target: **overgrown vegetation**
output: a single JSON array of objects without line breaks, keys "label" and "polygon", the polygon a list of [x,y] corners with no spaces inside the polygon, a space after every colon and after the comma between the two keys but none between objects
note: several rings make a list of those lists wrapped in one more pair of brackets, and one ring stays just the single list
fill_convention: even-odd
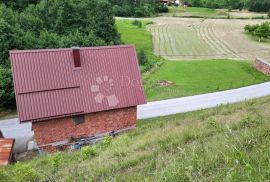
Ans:
[{"label": "overgrown vegetation", "polygon": [[[270,97],[266,97],[258,100],[248,101],[233,105],[222,105],[216,108],[181,114],[139,121],[136,129],[130,132],[121,135],[114,139],[109,139],[110,143],[106,145],[102,143],[87,148],[95,147],[94,154],[80,151],[71,153],[65,153],[40,156],[31,161],[20,163],[13,166],[9,166],[0,169],[0,178],[4,181],[20,181],[21,179],[25,181],[143,181],[256,181],[266,181],[269,179],[270,139],[269,111],[270,103]],[[56,167],[52,167],[54,155],[60,157],[60,161]]]},{"label": "overgrown vegetation", "polygon": [[11,1],[2,1],[7,5],[1,4],[0,7],[0,75],[1,80],[0,87],[0,107],[11,107],[15,105],[14,92],[12,88],[9,55],[9,50],[16,49],[56,48],[76,46],[91,46],[120,44],[120,37],[115,26],[115,22],[112,11],[111,5],[107,1],[93,0],[48,0],[32,1],[20,0],[19,2]]},{"label": "overgrown vegetation", "polygon": [[244,27],[245,31],[254,36],[259,38],[260,43],[262,39],[265,39],[270,38],[270,22],[265,22],[263,23],[259,25],[260,24],[252,25],[247,25]]},{"label": "overgrown vegetation", "polygon": [[165,6],[161,4],[159,0],[135,0],[137,1],[131,0],[109,0],[111,3],[113,7],[113,11],[116,16],[121,16],[128,17],[132,16],[139,17],[147,17],[155,15],[160,12],[168,12],[168,8]]}]

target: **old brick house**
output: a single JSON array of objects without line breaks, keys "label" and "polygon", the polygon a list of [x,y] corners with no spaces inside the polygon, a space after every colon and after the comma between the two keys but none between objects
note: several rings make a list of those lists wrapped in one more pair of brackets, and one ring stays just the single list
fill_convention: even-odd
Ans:
[{"label": "old brick house", "polygon": [[32,127],[35,133],[35,138],[39,147],[48,150],[52,150],[59,143],[67,141],[71,137],[76,137],[89,136],[135,126],[137,117],[137,105],[146,103],[145,98],[142,84],[141,84],[139,68],[135,50],[133,46],[125,45],[121,46],[115,46],[84,48],[77,48],[55,49],[10,51],[18,114],[21,122],[32,122]]}]

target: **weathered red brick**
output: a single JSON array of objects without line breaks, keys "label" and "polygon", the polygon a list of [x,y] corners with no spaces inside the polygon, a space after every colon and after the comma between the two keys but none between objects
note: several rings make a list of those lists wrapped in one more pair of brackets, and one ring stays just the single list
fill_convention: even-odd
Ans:
[{"label": "weathered red brick", "polygon": [[[132,107],[105,111],[95,113],[85,114],[85,120],[83,124],[76,125],[71,117],[60,118],[37,122],[33,122],[32,126],[38,146],[46,145],[52,143],[56,142],[63,141],[71,137],[76,137],[89,136],[102,133],[110,132],[116,130],[132,127],[136,125],[137,117],[137,106]],[[55,151],[55,148],[51,146],[41,148],[47,151]]]},{"label": "weathered red brick", "polygon": [[268,76],[270,76],[270,64],[263,60],[256,58],[255,61],[255,68],[259,71],[263,73]]}]

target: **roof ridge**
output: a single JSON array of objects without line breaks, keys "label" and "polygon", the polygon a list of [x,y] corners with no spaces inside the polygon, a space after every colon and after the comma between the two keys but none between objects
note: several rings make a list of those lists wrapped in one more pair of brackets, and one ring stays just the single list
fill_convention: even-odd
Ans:
[{"label": "roof ridge", "polygon": [[[30,53],[34,53],[47,52],[52,52],[69,51],[73,49],[71,48],[57,48],[53,49],[53,48],[51,49],[39,49],[23,50],[10,50],[9,53],[12,54]],[[125,48],[134,47],[134,46],[129,44],[127,45],[121,45],[105,46],[88,47],[79,47],[81,51],[82,50],[95,50],[106,49],[110,49]]]}]

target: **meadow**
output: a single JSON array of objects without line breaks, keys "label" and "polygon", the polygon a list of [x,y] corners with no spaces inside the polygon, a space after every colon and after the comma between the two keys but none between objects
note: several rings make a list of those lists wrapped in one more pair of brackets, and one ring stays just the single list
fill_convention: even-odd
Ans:
[{"label": "meadow", "polygon": [[106,137],[104,141],[96,145],[84,148],[80,151],[69,153],[56,153],[52,155],[41,155],[30,161],[26,162],[21,162],[4,168],[0,168],[0,181],[79,181],[190,181],[266,181],[270,179],[269,172],[270,152],[269,148],[270,142],[270,132],[269,118],[270,96],[256,100],[248,101],[232,105],[222,105],[216,108],[158,118],[143,120],[139,121],[136,129],[127,133],[114,138]]},{"label": "meadow", "polygon": [[[148,101],[168,99],[218,91],[242,87],[264,82],[270,80],[270,78],[265,76],[254,69],[251,61],[243,60],[229,60],[225,58],[228,56],[222,57],[224,59],[204,59],[204,56],[197,56],[198,61],[191,61],[191,57],[180,57],[185,59],[173,61],[162,60],[163,64],[150,73],[143,73],[145,91]],[[165,23],[161,25],[159,20],[154,20],[154,25],[147,20],[142,20],[143,27],[141,28],[133,25],[131,20],[117,20],[117,27],[122,36],[122,40],[126,43],[135,45],[139,49],[144,49],[152,59],[153,62],[157,56],[153,56],[153,50],[158,55],[157,47],[160,45],[156,37],[164,35],[163,32],[157,31],[153,33],[153,27],[158,26],[166,29]],[[173,54],[172,50],[179,51],[183,50],[196,55],[196,51],[202,54],[211,54],[214,49],[204,41],[198,38],[194,32],[188,30],[179,37],[169,37],[183,32],[184,27],[181,27],[180,31],[175,30],[170,35],[166,36],[161,40],[166,44],[162,46],[168,49],[160,50],[161,51],[167,51],[171,55]],[[183,45],[174,49],[170,49],[170,41],[181,41]],[[159,83],[171,81],[171,84],[166,86],[161,85]],[[153,35],[153,48],[152,45],[151,34],[146,29],[150,30]],[[165,58],[174,58],[173,56],[162,56]],[[188,19],[192,22],[197,20],[192,19]],[[226,50],[221,48],[216,51]],[[167,23],[171,23],[169,20]],[[181,26],[180,24],[176,26]]]},{"label": "meadow", "polygon": [[[221,60],[201,60],[199,61],[183,61],[179,62],[173,61],[166,61],[156,72],[152,73],[148,80],[145,81],[145,90],[147,97],[148,101],[174,98],[205,93],[215,92],[225,90],[237,88],[247,86],[254,84],[261,83],[266,81],[270,81],[270,78],[256,71],[251,62],[247,61]],[[163,81],[172,82],[171,85],[165,86],[158,84]]]},{"label": "meadow", "polygon": [[251,18],[258,19],[262,19],[267,18],[267,13],[260,13],[250,12],[246,10],[233,10],[229,11],[228,9],[212,9],[210,8],[196,7],[170,6],[169,8],[169,12],[167,13],[163,13],[159,14],[162,16],[169,17],[179,17],[198,18],[207,18],[224,19],[228,18],[239,19],[253,19]]},{"label": "meadow", "polygon": [[244,33],[244,26],[248,24],[258,24],[264,21],[262,20],[252,20],[220,19],[197,19],[160,17],[154,20],[154,24],[148,26],[147,29],[152,33],[153,39],[154,51],[156,55],[160,55],[166,59],[175,60],[212,59],[230,59],[251,60],[256,57],[260,57],[266,60],[270,60],[270,44],[253,41]]}]

